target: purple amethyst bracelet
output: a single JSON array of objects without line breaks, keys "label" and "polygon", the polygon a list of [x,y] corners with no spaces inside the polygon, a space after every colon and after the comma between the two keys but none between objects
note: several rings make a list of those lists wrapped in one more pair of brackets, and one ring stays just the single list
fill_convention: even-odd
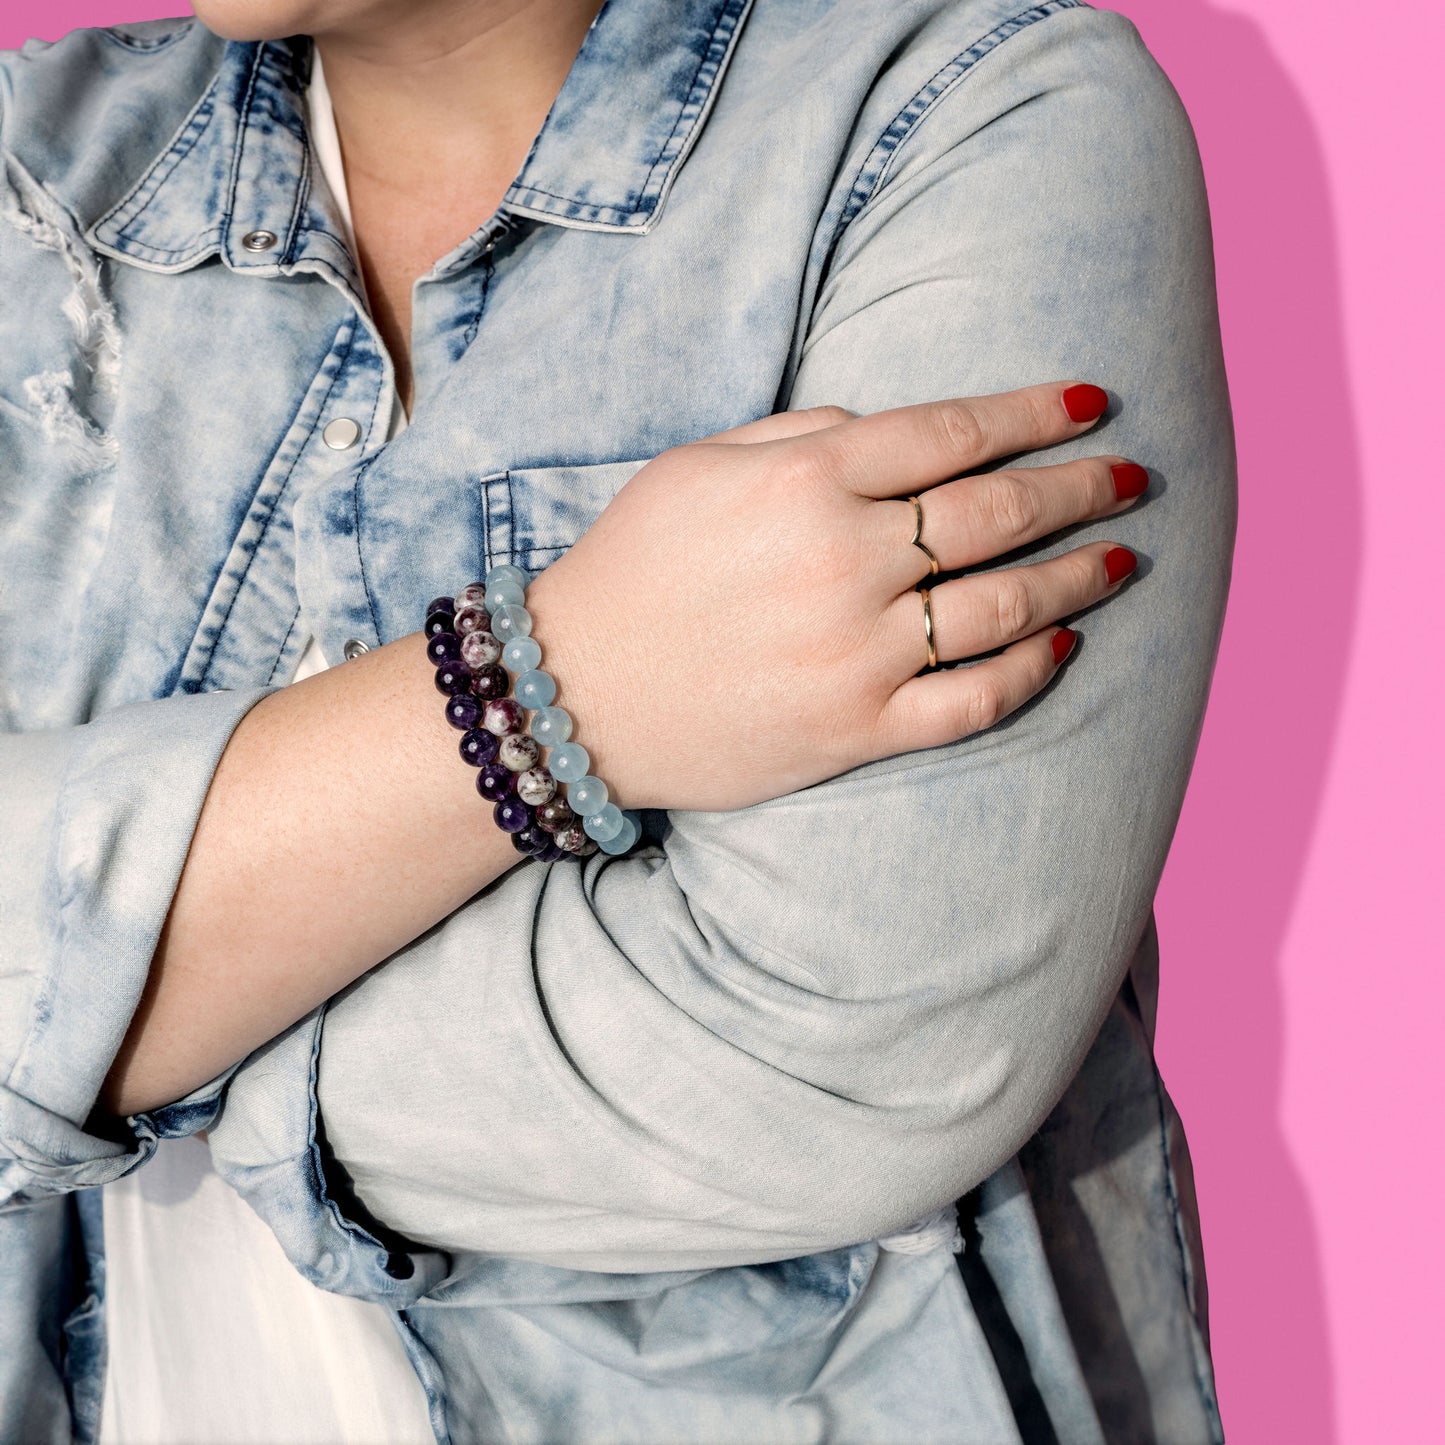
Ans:
[{"label": "purple amethyst bracelet", "polygon": [[609,801],[606,785],[587,771],[590,761],[585,750],[569,740],[573,721],[565,711],[551,705],[557,688],[551,676],[538,670],[541,647],[530,636],[532,621],[523,604],[528,577],[519,567],[503,565],[490,569],[484,582],[470,584],[454,597],[437,597],[426,607],[423,631],[448,721],[462,732],[459,750],[462,759],[476,769],[476,789],[493,807],[494,820],[522,854],[549,862],[603,851],[615,855],[628,851],[640,836],[640,818]]}]

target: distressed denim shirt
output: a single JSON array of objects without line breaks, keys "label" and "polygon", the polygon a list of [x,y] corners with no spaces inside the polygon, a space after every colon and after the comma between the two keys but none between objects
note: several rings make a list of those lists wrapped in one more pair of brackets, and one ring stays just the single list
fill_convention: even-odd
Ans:
[{"label": "distressed denim shirt", "polygon": [[[1235,524],[1234,465],[1203,184],[1188,120],[1128,21],[1070,0],[609,0],[497,212],[414,286],[412,425],[387,442],[394,376],[303,124],[310,42],[226,43],[190,19],[86,31],[0,56],[0,1439],[93,1440],[105,1368],[102,1185],[146,1164],[159,1139],[208,1130],[213,1159],[310,1282],[388,1309],[424,1388],[437,1441],[1217,1442],[1200,1233],[1185,1137],[1152,1059],[1158,963],[1151,905],[1184,794],[1220,633]],[[1077,619],[1079,652],[1046,691],[997,727],[733,812],[652,811],[633,855],[517,867],[261,1049],[180,1101],[117,1121],[94,1104],[133,1014],[211,776],[238,720],[288,678],[309,633],[332,662],[417,630],[423,603],[504,560],[538,572],[572,546],[637,469],[666,448],[781,409],[833,403],[861,412],[1069,377],[1102,383],[1113,399],[1102,428],[1037,459],[1118,452],[1153,469],[1143,505],[1009,555],[1012,562],[1109,536],[1142,556],[1129,587]],[[957,1203],[962,1251],[878,1243]],[[638,646],[656,600],[636,578]]]}]

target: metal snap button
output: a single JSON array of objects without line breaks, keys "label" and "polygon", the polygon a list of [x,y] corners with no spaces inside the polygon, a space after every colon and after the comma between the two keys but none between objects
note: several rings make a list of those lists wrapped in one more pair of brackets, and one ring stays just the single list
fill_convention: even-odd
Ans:
[{"label": "metal snap button", "polygon": [[245,250],[252,252],[264,252],[275,246],[278,238],[275,233],[268,230],[260,229],[244,234],[241,244]]},{"label": "metal snap button", "polygon": [[348,661],[353,660],[370,651],[369,647],[363,640],[352,638],[345,641],[342,649],[344,659]]},{"label": "metal snap button", "polygon": [[336,450],[349,449],[357,443],[361,434],[361,428],[353,418],[335,418],[324,428],[322,436],[327,447]]}]

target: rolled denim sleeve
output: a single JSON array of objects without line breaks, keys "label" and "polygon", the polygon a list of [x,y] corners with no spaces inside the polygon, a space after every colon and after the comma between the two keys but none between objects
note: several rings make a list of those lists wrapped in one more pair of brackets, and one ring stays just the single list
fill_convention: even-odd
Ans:
[{"label": "rolled denim sleeve", "polygon": [[267,689],[214,692],[122,705],[80,726],[0,735],[0,1069],[0,1210],[15,1210],[46,1196],[106,1183],[148,1159],[157,1137],[204,1128],[215,1112],[227,1072],[165,1108],[93,1128],[93,1107],[136,1009],[211,777],[234,727]]},{"label": "rolled denim sleeve", "polygon": [[[1191,768],[1222,623],[1235,520],[1232,432],[1218,337],[1206,199],[1192,133],[1178,100],[1126,20],[1082,8],[1056,15],[939,72],[869,156],[842,214],[784,406],[836,403],[862,412],[1058,378],[1102,383],[1114,398],[1109,421],[1052,458],[1116,451],[1152,469],[1148,499],[1126,515],[1076,528],[1009,561],[1109,538],[1139,551],[1141,572],[1120,594],[1077,618],[1079,650],[1044,693],[995,728],[946,746],[892,757],[762,805],[724,813],[672,812],[632,857],[515,869],[335,1000],[327,1011],[315,1078],[247,1065],[236,1078],[211,1145],[224,1171],[229,1137],[244,1139],[247,1170],[262,1162],[255,1121],[297,1115],[313,1082],[328,1148],[368,1211],[415,1241],[588,1269],[636,1271],[758,1262],[815,1252],[890,1232],[962,1195],[1013,1155],[1061,1096],[1100,1026],[1145,927]],[[879,521],[907,544],[897,508],[879,507]]]}]

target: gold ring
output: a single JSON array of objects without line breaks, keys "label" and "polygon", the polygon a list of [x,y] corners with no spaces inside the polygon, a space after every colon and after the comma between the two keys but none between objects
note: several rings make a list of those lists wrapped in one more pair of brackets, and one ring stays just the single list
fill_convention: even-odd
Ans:
[{"label": "gold ring", "polygon": [[921,541],[921,534],[923,526],[923,515],[920,500],[914,495],[907,498],[914,508],[915,516],[915,526],[913,535],[910,540],[911,544],[917,547],[925,554],[929,561],[930,569],[929,575],[936,575],[940,569],[940,565],[937,559],[928,546]]},{"label": "gold ring", "polygon": [[935,667],[937,663],[933,617],[931,607],[931,600],[930,589],[921,588],[928,659],[927,667]]}]

